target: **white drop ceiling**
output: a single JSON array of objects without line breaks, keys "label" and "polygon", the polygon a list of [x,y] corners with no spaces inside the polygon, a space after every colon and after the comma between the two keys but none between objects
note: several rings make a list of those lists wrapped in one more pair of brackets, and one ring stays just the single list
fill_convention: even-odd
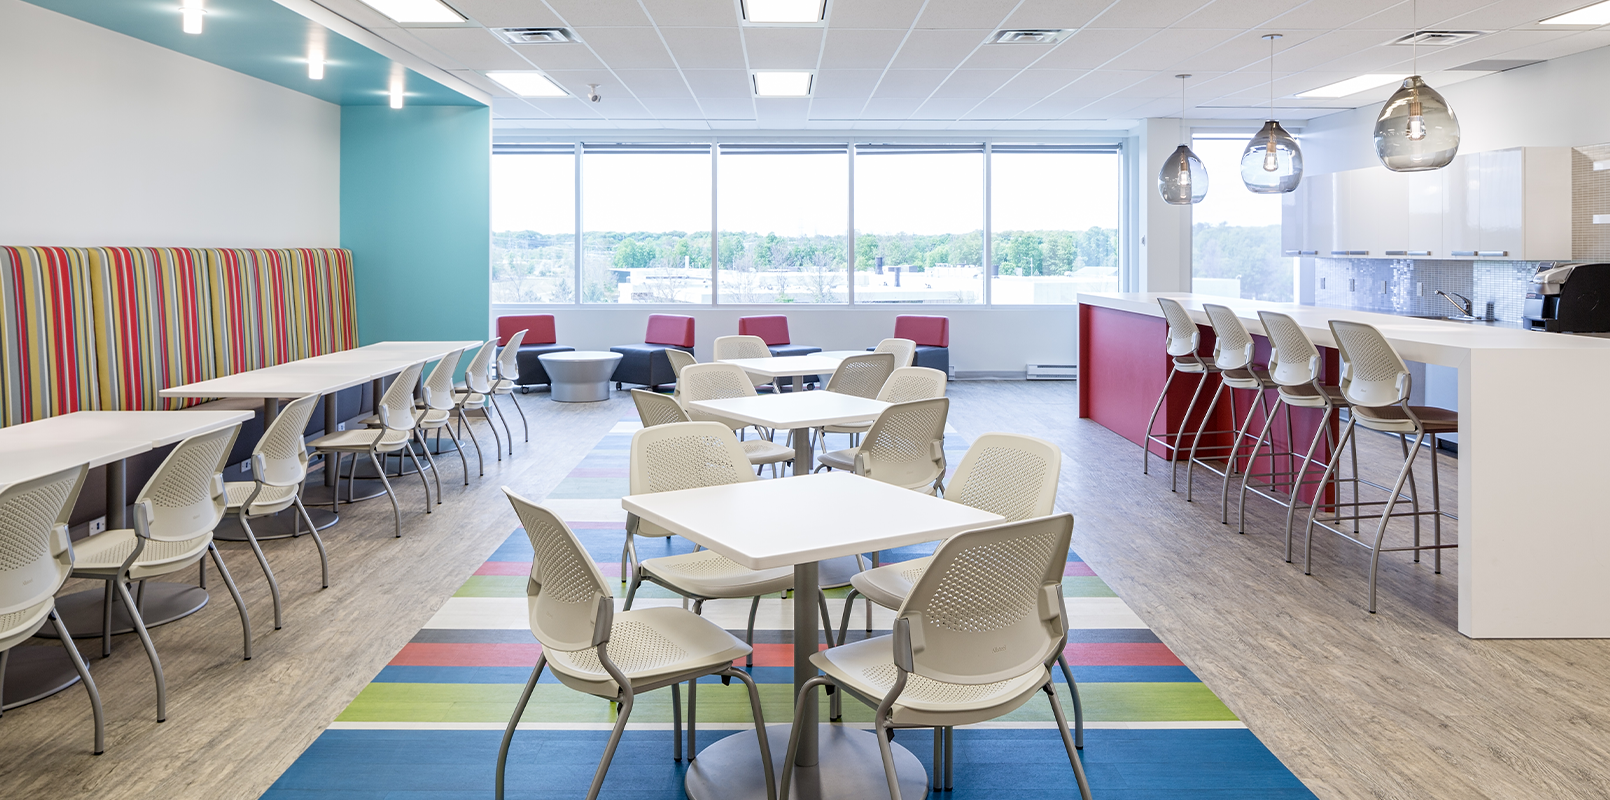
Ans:
[{"label": "white drop ceiling", "polygon": [[[1263,120],[1270,102],[1269,47],[1262,34],[1279,32],[1273,86],[1279,117],[1298,121],[1384,101],[1393,85],[1334,99],[1294,98],[1296,94],[1364,73],[1410,73],[1412,48],[1389,44],[1416,29],[1483,31],[1484,35],[1450,47],[1419,47],[1419,71],[1434,88],[1490,73],[1458,68],[1483,60],[1543,61],[1610,44],[1610,28],[1542,26],[1537,21],[1584,6],[1589,0],[1421,0],[1416,13],[1408,0],[828,0],[826,21],[815,25],[751,25],[742,20],[738,0],[445,0],[470,20],[461,25],[399,25],[357,0],[318,0],[323,6],[491,94],[497,129],[840,130],[1074,130],[1129,127],[1138,119],[1179,115],[1179,72],[1194,74],[1186,86],[1187,116],[1192,119]],[[754,98],[750,70],[812,70],[817,75],[810,99]],[[518,98],[484,76],[487,71],[538,69],[572,94],[564,99]],[[508,45],[488,29],[497,27],[566,27],[577,36],[573,44]],[[1073,32],[1058,44],[985,44],[1001,28],[1067,28]],[[598,84],[601,103],[587,102],[588,84]]]}]

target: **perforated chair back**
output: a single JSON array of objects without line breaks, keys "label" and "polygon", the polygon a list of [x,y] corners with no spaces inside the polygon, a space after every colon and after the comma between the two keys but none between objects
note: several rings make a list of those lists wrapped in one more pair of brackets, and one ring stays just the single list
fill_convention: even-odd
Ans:
[{"label": "perforated chair back", "polygon": [[1296,386],[1315,383],[1320,377],[1320,352],[1297,323],[1288,315],[1260,310],[1259,316],[1272,347],[1269,367],[1272,379],[1278,384],[1284,386]]},{"label": "perforated chair back", "polygon": [[849,356],[842,360],[825,387],[826,391],[841,393],[875,400],[898,365],[898,357],[895,353],[883,352]]},{"label": "perforated chair back", "polygon": [[902,338],[888,338],[883,340],[874,348],[873,352],[882,353],[892,353],[897,356],[895,367],[911,367],[914,361],[916,344],[914,340]]},{"label": "perforated chair back", "polygon": [[1332,320],[1329,325],[1336,340],[1341,360],[1340,388],[1344,397],[1355,407],[1382,407],[1407,403],[1411,389],[1411,375],[1405,363],[1377,329],[1367,324],[1336,320]]},{"label": "perforated chair back", "polygon": [[957,534],[942,543],[898,611],[898,618],[908,622],[914,654],[912,671],[933,680],[973,686],[1012,679],[1044,667],[1067,632],[1060,587],[1073,525],[1072,515],[1039,517]]},{"label": "perforated chair back", "polygon": [[748,458],[732,431],[720,423],[694,421],[643,428],[634,434],[630,445],[629,490],[633,495],[746,482],[760,479],[750,470]]},{"label": "perforated chair back", "polygon": [[[451,410],[455,406],[454,389],[454,376],[464,351],[460,350],[448,354],[439,360],[425,380],[422,387],[422,394],[426,407],[435,410]],[[525,332],[520,330],[511,339],[511,347],[516,346],[519,339]]]},{"label": "perforated chair back", "polygon": [[466,368],[465,375],[465,386],[472,392],[479,394],[490,394],[492,390],[491,373],[496,345],[496,340],[490,340],[483,344],[470,361]]},{"label": "perforated chair back", "polygon": [[902,367],[894,370],[886,380],[875,399],[892,403],[900,403],[945,396],[948,387],[947,376],[941,371],[923,367]]},{"label": "perforated chair back", "polygon": [[280,410],[273,423],[269,425],[253,451],[253,461],[260,461],[255,477],[265,485],[279,487],[298,485],[305,479],[309,460],[304,435],[320,395],[314,394],[295,400]]},{"label": "perforated chair back", "polygon": [[80,466],[0,488],[0,640],[30,633],[19,629],[29,615],[21,615],[9,625],[7,615],[37,606],[53,596],[69,577],[73,560],[68,525],[73,505],[82,487],[87,468]]},{"label": "perforated chair back", "polygon": [[644,428],[660,425],[690,421],[687,414],[675,398],[654,392],[640,389],[632,389],[631,395],[640,417]]},{"label": "perforated chair back", "polygon": [[599,643],[595,637],[601,602],[612,602],[613,593],[593,560],[568,526],[553,512],[503,487],[524,528],[534,552],[527,588],[529,629],[545,649],[572,652],[587,649]]},{"label": "perforated chair back", "polygon": [[690,401],[724,399],[755,396],[756,392],[748,374],[735,364],[712,362],[690,365],[684,368],[677,384],[681,389],[680,400],[691,421],[720,421],[730,428],[745,427],[741,424],[686,405]]},{"label": "perforated chair back", "polygon": [[518,367],[517,358],[519,350],[528,331],[523,329],[510,336],[498,355],[496,362],[498,375],[502,378],[511,380],[518,376]]},{"label": "perforated chair back", "polygon": [[1223,305],[1204,304],[1203,308],[1209,318],[1215,334],[1214,362],[1222,370],[1244,370],[1252,364],[1254,349],[1254,340],[1233,310]]},{"label": "perforated chair back", "polygon": [[681,374],[683,369],[698,362],[694,356],[686,351],[675,349],[668,349],[664,351],[671,368],[676,382],[673,391],[673,396],[681,396]]},{"label": "perforated chair back", "polygon": [[1198,326],[1186,310],[1175,300],[1168,298],[1158,298],[1167,324],[1167,352],[1169,356],[1178,357],[1195,355],[1200,345],[1200,332]]},{"label": "perforated chair back", "polygon": [[175,447],[148,481],[135,500],[135,525],[141,536],[159,541],[187,541],[209,533],[223,518],[227,505],[227,496],[222,473],[240,428],[238,424],[188,438]]},{"label": "perforated chair back", "polygon": [[949,399],[943,397],[892,405],[883,411],[868,430],[855,456],[855,473],[906,488],[931,492],[943,481],[946,465],[943,447],[945,426],[948,415]]},{"label": "perforated chair back", "polygon": [[397,431],[411,430],[415,426],[413,396],[415,386],[424,367],[422,362],[411,365],[398,374],[386,391],[377,405],[376,411],[380,421],[388,430]]},{"label": "perforated chair back", "polygon": [[945,499],[1000,515],[1011,522],[1053,514],[1061,466],[1061,451],[1056,445],[1042,439],[1018,434],[990,433],[978,437],[968,449],[945,490]]},{"label": "perforated chair back", "polygon": [[[731,359],[770,358],[771,354],[765,342],[761,337],[748,335],[719,336],[713,343],[713,358],[718,361]],[[758,386],[773,382],[770,377],[750,374],[749,377],[753,385]]]}]

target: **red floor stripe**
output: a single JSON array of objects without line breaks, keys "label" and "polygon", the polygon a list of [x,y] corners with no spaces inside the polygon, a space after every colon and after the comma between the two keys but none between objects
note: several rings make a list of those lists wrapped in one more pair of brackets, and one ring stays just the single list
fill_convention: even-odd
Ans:
[{"label": "red floor stripe", "polygon": [[1063,576],[1083,576],[1092,577],[1097,574],[1084,562],[1067,562],[1064,569]]},{"label": "red floor stripe", "polygon": [[530,668],[541,654],[542,647],[534,642],[529,644],[441,643],[408,643],[388,665],[394,666],[487,667],[523,667]]},{"label": "red floor stripe", "polygon": [[1182,666],[1181,662],[1166,645],[1159,643],[1075,643],[1067,646],[1064,652],[1070,665],[1081,666]]},{"label": "red floor stripe", "polygon": [[515,562],[487,561],[473,574],[480,576],[523,576],[530,574],[531,566],[529,562]]}]

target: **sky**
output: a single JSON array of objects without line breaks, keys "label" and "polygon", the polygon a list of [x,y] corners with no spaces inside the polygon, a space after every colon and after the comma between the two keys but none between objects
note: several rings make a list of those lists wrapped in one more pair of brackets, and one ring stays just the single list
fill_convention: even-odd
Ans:
[{"label": "sky", "polygon": [[[1215,224],[1226,223],[1233,226],[1254,226],[1277,225],[1281,223],[1281,195],[1254,194],[1245,188],[1240,178],[1240,157],[1250,136],[1242,136],[1235,138],[1194,138],[1192,148],[1209,173],[1209,188],[1206,198],[1192,207],[1193,223]],[[1155,176],[1151,176],[1150,188],[1155,191]]]},{"label": "sky", "polygon": [[[847,227],[848,175],[847,155],[723,155],[717,164],[721,229],[782,235],[843,235]],[[855,160],[856,222],[859,232],[929,234],[980,231],[983,217],[983,155],[975,153],[860,155]],[[583,155],[583,218],[587,231],[707,231],[710,225],[710,157],[706,155]],[[1113,154],[1044,154],[1003,153],[992,156],[994,229],[998,230],[1111,228],[1118,226],[1120,156]],[[493,231],[533,230],[544,233],[567,233],[573,230],[574,157],[570,155],[494,155],[492,181]]]}]

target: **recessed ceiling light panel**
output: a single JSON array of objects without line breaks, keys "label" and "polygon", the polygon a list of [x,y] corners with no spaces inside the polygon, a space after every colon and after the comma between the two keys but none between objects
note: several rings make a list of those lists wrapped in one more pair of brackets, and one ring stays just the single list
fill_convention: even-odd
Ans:
[{"label": "recessed ceiling light panel", "polygon": [[1610,0],[1602,2],[1549,18],[1541,20],[1539,24],[1548,25],[1598,26],[1610,24]]},{"label": "recessed ceiling light panel", "polygon": [[1065,38],[1071,32],[1066,29],[1010,29],[995,32],[987,42],[991,44],[1055,44]]},{"label": "recessed ceiling light panel", "polygon": [[756,71],[752,73],[755,95],[764,98],[801,98],[810,97],[814,73],[806,71]]},{"label": "recessed ceiling light panel", "polygon": [[545,75],[535,71],[491,71],[483,74],[515,95],[522,97],[564,97],[569,94]]},{"label": "recessed ceiling light panel", "polygon": [[1379,87],[1399,83],[1409,76],[1401,74],[1365,74],[1294,95],[1301,98],[1341,98]]},{"label": "recessed ceiling light panel", "polygon": [[395,21],[401,23],[465,23],[466,18],[439,0],[361,0],[367,5]]},{"label": "recessed ceiling light panel", "polygon": [[551,44],[575,42],[576,38],[573,32],[564,28],[540,28],[516,27],[514,28],[496,28],[492,31],[502,39],[512,44]]},{"label": "recessed ceiling light panel", "polygon": [[825,0],[742,0],[743,18],[750,23],[773,24],[813,24],[821,22],[825,17]]}]

